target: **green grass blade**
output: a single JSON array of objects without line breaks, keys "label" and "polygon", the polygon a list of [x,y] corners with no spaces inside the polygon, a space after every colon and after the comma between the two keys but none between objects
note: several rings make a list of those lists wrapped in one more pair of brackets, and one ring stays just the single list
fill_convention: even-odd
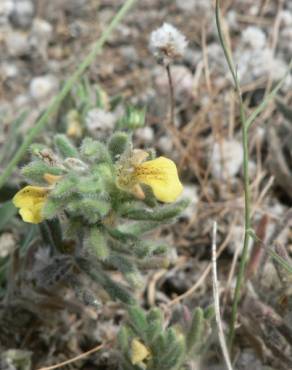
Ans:
[{"label": "green grass blade", "polygon": [[0,205],[0,232],[4,227],[17,212],[17,209],[10,200]]},{"label": "green grass blade", "polygon": [[288,274],[292,274],[292,265],[287,261],[280,256],[274,251],[269,248],[267,250],[269,255],[284,269],[285,269]]},{"label": "green grass blade", "polygon": [[219,0],[216,0],[215,16],[216,20],[216,24],[219,38],[225,57],[227,62],[234,81],[236,88],[238,87],[238,82],[233,60],[229,48],[227,47],[225,39],[221,25],[221,20],[220,11]]},{"label": "green grass blade", "polygon": [[288,68],[286,72],[279,82],[278,82],[274,88],[265,98],[261,103],[246,120],[246,126],[248,130],[252,124],[261,112],[265,109],[268,104],[277,94],[279,90],[282,86],[286,78],[289,74],[292,68],[292,59],[289,64]]}]

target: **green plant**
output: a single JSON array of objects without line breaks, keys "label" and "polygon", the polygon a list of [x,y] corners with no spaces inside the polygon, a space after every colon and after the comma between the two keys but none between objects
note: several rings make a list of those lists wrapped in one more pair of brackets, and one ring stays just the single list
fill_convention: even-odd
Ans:
[{"label": "green plant", "polygon": [[[168,252],[165,243],[146,241],[143,236],[146,232],[175,219],[188,204],[188,200],[181,200],[176,203],[164,205],[158,204],[154,196],[162,186],[166,194],[169,186],[172,196],[176,191],[176,186],[181,186],[176,174],[167,170],[164,163],[171,165],[170,171],[173,171],[174,162],[162,157],[137,164],[135,157],[140,155],[147,158],[148,152],[134,150],[129,135],[125,132],[115,131],[106,144],[86,137],[82,142],[79,150],[62,134],[56,135],[54,140],[55,152],[41,145],[32,145],[31,150],[33,161],[22,168],[22,174],[31,185],[25,187],[17,193],[14,199],[15,205],[20,208],[20,214],[25,221],[33,223],[41,223],[42,234],[47,242],[53,246],[55,253],[64,254],[64,240],[69,237],[74,246],[70,253],[74,258],[74,263],[108,292],[112,299],[118,298],[126,303],[133,301],[129,294],[106,273],[106,269],[118,269],[129,285],[133,288],[141,286],[142,280],[137,265],[151,257]],[[163,168],[159,168],[159,161],[163,161]],[[62,224],[58,221],[61,216]]]},{"label": "green plant", "polygon": [[200,353],[206,340],[206,332],[213,314],[209,309],[204,311],[198,307],[191,317],[182,325],[178,323],[165,328],[165,321],[162,311],[158,308],[153,308],[147,313],[137,306],[132,306],[128,308],[128,323],[122,327],[118,335],[119,347],[121,351],[122,370],[138,370],[142,369],[153,370],[167,370],[184,369],[186,365]]}]

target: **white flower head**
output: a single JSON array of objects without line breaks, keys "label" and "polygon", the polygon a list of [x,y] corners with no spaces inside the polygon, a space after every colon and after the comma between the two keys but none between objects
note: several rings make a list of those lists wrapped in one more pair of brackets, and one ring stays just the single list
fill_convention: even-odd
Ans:
[{"label": "white flower head", "polygon": [[150,37],[149,46],[150,50],[156,58],[164,64],[168,64],[174,59],[180,58],[183,56],[188,43],[185,36],[175,27],[168,23],[164,23],[161,27],[151,33]]}]

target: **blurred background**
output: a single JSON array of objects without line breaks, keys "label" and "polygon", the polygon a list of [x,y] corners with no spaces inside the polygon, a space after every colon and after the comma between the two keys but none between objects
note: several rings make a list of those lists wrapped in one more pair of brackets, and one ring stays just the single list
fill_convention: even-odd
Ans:
[{"label": "blurred background", "polygon": [[[159,231],[154,237],[162,237],[173,246],[173,262],[168,269],[160,269],[145,274],[145,288],[140,297],[141,303],[146,307],[156,304],[176,309],[181,302],[191,308],[198,305],[206,306],[212,302],[210,270],[210,235],[213,219],[218,221],[219,278],[222,282],[222,312],[230,316],[230,293],[235,281],[234,267],[240,257],[243,234],[243,193],[241,131],[237,99],[217,35],[213,1],[209,0],[140,0],[113,33],[101,53],[85,75],[86,84],[94,90],[98,88],[105,103],[112,99],[122,102],[109,111],[99,112],[92,106],[88,108],[73,131],[70,102],[65,103],[37,140],[50,144],[53,133],[66,132],[77,144],[81,136],[106,137],[128,104],[147,108],[145,126],[135,132],[136,147],[154,147],[158,153],[172,158],[176,163],[185,186],[184,195],[190,197],[192,203],[176,224]],[[65,79],[70,76],[122,4],[122,0],[0,0],[0,172],[4,168],[30,128],[60,89]],[[279,247],[289,256],[292,252],[292,234],[290,229],[292,197],[291,143],[292,135],[292,78],[290,73],[286,79],[277,97],[257,119],[251,129],[249,142],[253,224],[260,238],[270,247],[276,239]],[[247,110],[251,112],[285,73],[292,56],[292,0],[223,0],[221,5],[228,45],[232,48]],[[20,313],[29,316],[18,319],[13,310],[8,315],[0,303],[0,352],[20,347],[36,366],[58,362],[92,347],[95,343],[113,339],[123,312],[113,303],[106,304],[97,312],[76,302],[72,291],[62,305],[61,315],[58,306],[39,317],[39,308],[32,302],[25,306],[17,303]],[[236,369],[291,369],[292,343],[291,291],[272,262],[257,252],[257,245],[251,245],[251,261],[248,267],[249,288],[239,312],[242,318]],[[165,68],[157,64],[148,47],[150,33],[165,22],[171,23],[185,35],[189,42],[184,58],[171,66],[175,95],[175,121],[173,125],[168,124],[169,104],[169,88]],[[28,231],[16,227],[18,220],[8,224],[2,224],[0,232],[0,260],[11,256]],[[107,352],[85,362],[72,365],[71,369],[115,369]],[[10,199],[23,181],[18,170],[0,192],[1,202]],[[217,370],[224,368],[216,362],[216,351],[210,349],[204,369]],[[191,290],[192,294],[172,305],[171,301]],[[280,329],[273,324],[274,315],[278,318]],[[7,288],[2,278],[2,290]],[[76,306],[67,309],[73,301]],[[20,165],[27,163],[27,156]]]}]

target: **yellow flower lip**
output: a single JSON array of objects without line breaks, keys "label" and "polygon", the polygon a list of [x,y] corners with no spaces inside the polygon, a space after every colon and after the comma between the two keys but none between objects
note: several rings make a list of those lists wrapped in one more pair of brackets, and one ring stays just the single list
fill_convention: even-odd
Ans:
[{"label": "yellow flower lip", "polygon": [[183,187],[179,179],[177,169],[175,163],[171,160],[162,156],[153,160],[147,161],[135,166],[134,171],[134,176],[138,183],[142,183],[150,186],[155,196],[159,201],[169,203],[176,201],[176,200],[182,192]]},{"label": "yellow flower lip", "polygon": [[135,365],[141,363],[146,360],[151,356],[149,349],[141,342],[136,338],[134,338],[131,343],[131,361],[133,365]]},{"label": "yellow flower lip", "polygon": [[24,221],[30,223],[37,224],[43,221],[42,213],[42,209],[46,201],[49,192],[49,188],[45,187],[32,186],[28,185],[16,193],[12,200],[15,207],[20,208],[19,213]]}]

